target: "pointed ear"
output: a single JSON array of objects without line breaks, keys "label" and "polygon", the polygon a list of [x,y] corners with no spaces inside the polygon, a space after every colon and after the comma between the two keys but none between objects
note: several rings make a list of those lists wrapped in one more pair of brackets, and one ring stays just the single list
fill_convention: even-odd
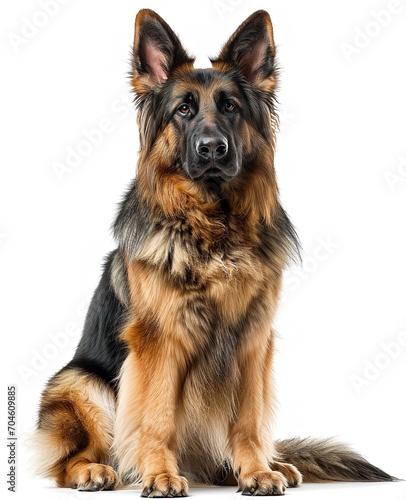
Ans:
[{"label": "pointed ear", "polygon": [[132,82],[134,89],[137,94],[141,94],[149,92],[159,85],[165,82],[173,70],[184,64],[188,64],[193,65],[194,60],[186,52],[177,36],[165,21],[157,14],[153,11],[148,9],[143,9],[136,15],[133,52],[133,67]]},{"label": "pointed ear", "polygon": [[262,90],[270,92],[274,90],[276,86],[275,53],[275,48],[272,23],[269,15],[266,11],[260,10],[251,15],[245,22],[240,25],[222,49],[217,59],[212,60],[213,67],[231,66],[238,69],[243,76],[251,83]]}]

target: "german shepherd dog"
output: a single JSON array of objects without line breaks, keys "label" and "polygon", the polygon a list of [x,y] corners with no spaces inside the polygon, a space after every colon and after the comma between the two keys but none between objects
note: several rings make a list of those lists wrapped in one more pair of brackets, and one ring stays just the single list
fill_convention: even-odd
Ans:
[{"label": "german shepherd dog", "polygon": [[90,304],[82,336],[73,360],[52,378],[43,392],[36,434],[41,471],[60,486],[88,490],[108,490],[127,483],[142,483],[142,497],[172,497],[188,495],[188,480],[213,484],[235,484],[244,495],[282,495],[287,487],[305,481],[389,481],[393,479],[344,445],[327,440],[297,439],[275,442],[270,427],[275,409],[275,393],[272,380],[274,341],[272,322],[277,307],[284,268],[300,249],[296,233],[279,200],[274,164],[275,137],[278,121],[274,106],[277,81],[273,27],[266,11],[255,12],[235,31],[209,69],[194,69],[193,61],[167,23],[152,10],[141,10],[136,17],[131,78],[138,109],[140,148],[137,175],[120,206],[113,230],[119,246],[106,259],[103,275]]}]

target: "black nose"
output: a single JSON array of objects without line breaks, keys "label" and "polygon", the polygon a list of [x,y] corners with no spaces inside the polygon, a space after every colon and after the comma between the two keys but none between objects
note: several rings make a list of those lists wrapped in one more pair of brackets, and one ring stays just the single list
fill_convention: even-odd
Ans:
[{"label": "black nose", "polygon": [[209,136],[201,137],[198,141],[196,145],[196,150],[198,155],[206,159],[211,159],[218,160],[222,158],[227,154],[228,150],[228,143],[227,139],[223,137]]}]

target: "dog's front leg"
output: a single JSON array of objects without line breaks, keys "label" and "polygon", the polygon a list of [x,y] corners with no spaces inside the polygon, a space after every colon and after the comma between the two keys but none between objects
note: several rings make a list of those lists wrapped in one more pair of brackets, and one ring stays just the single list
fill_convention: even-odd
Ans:
[{"label": "dog's front leg", "polygon": [[175,414],[180,390],[181,370],[176,356],[171,356],[172,348],[161,341],[146,342],[142,349],[131,351],[124,364],[121,375],[114,443],[114,452],[119,464],[119,474],[123,479],[142,480],[142,497],[166,497],[187,496],[188,490],[187,480],[179,474],[176,456],[176,441]]},{"label": "dog's front leg", "polygon": [[282,495],[288,485],[288,479],[275,467],[272,471],[269,464],[273,462],[273,444],[269,429],[271,423],[270,421],[275,404],[275,400],[272,379],[272,365],[273,343],[272,335],[265,335],[261,340],[259,336],[248,341],[240,347],[239,360],[241,378],[237,418],[230,430],[230,440],[234,470],[238,479],[239,489],[245,495]]}]

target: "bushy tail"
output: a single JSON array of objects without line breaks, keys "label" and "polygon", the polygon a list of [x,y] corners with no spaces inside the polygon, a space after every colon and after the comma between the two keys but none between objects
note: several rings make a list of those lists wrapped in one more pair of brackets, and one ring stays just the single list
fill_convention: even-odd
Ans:
[{"label": "bushy tail", "polygon": [[372,482],[395,481],[397,479],[371,464],[359,454],[346,445],[337,442],[332,439],[297,438],[293,438],[276,442],[276,450],[279,456],[279,461],[290,463],[297,467],[303,476],[303,482],[313,482],[317,483],[322,482],[337,481],[348,482],[352,481],[361,482]]}]

